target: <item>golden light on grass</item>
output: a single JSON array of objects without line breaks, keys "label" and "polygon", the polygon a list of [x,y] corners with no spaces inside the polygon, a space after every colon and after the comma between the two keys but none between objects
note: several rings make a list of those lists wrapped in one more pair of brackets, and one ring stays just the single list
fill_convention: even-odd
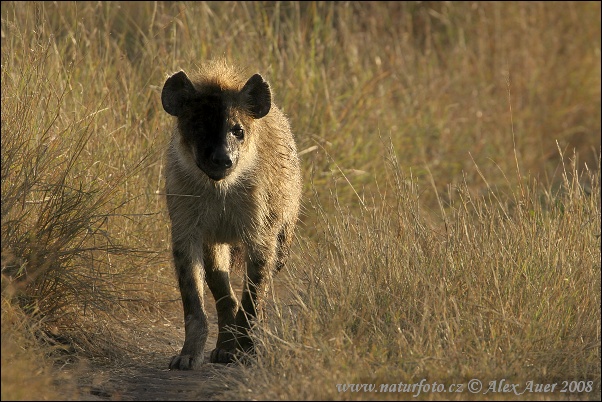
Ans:
[{"label": "golden light on grass", "polygon": [[[168,74],[215,57],[225,57],[267,77],[293,127],[304,171],[304,206],[289,267],[275,279],[265,318],[255,333],[260,352],[252,366],[224,372],[227,397],[265,399],[400,399],[411,394],[338,392],[336,384],[419,382],[423,378],[447,384],[503,378],[517,382],[594,381],[594,390],[574,397],[596,399],[600,394],[600,3],[383,2],[55,3],[2,3],[2,135],[2,399],[26,399],[15,383],[31,375],[31,361],[39,362],[37,381],[28,388],[42,399],[71,395],[72,386],[55,388],[58,362],[83,356],[118,361],[126,356],[144,357],[140,323],[162,317],[178,297],[169,254],[169,235],[163,196],[163,152],[168,141],[170,120],[162,111],[159,91]],[[455,395],[420,394],[422,399],[466,399],[467,392]],[[565,393],[527,395],[530,399],[563,398]]]}]

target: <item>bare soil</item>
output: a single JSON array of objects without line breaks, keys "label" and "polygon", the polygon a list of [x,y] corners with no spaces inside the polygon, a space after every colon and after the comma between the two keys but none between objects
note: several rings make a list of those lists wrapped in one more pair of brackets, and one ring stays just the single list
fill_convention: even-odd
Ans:
[{"label": "bare soil", "polygon": [[234,364],[225,365],[208,363],[211,350],[215,347],[217,336],[217,318],[212,297],[210,297],[205,300],[209,321],[209,335],[205,352],[205,364],[201,370],[189,371],[172,371],[167,368],[171,357],[179,353],[184,340],[183,318],[180,311],[182,303],[174,303],[160,320],[136,323],[137,330],[132,340],[140,352],[128,353],[127,359],[117,359],[111,362],[91,360],[79,364],[71,371],[79,389],[77,399],[92,401],[111,400],[136,401],[169,400],[212,400],[225,399],[223,393],[229,389],[223,377],[234,374],[238,367]]},{"label": "bare soil", "polygon": [[[234,383],[241,379],[243,373],[238,363],[224,365],[209,363],[210,354],[216,345],[218,330],[215,303],[209,289],[205,287],[205,306],[209,324],[209,332],[205,350],[205,363],[200,370],[189,371],[169,370],[168,366],[171,358],[179,353],[184,342],[184,321],[181,301],[175,288],[165,293],[169,300],[160,304],[160,314],[147,314],[146,316],[132,317],[128,320],[128,326],[136,330],[118,336],[127,339],[125,349],[129,349],[125,357],[111,360],[103,359],[92,359],[74,364],[70,374],[72,381],[77,383],[76,400],[101,401],[117,400],[130,401],[174,400],[204,400],[253,399],[250,393],[248,398],[233,390]],[[242,273],[234,270],[231,280],[234,292],[240,296],[242,291],[243,283]],[[287,288],[281,285],[282,275],[277,275],[272,283],[273,289],[286,301]]]},{"label": "bare soil", "polygon": [[80,379],[80,395],[83,400],[93,401],[108,400],[139,401],[168,400],[218,400],[226,389],[219,377],[236,368],[224,365],[206,364],[201,370],[193,371],[169,371],[166,360],[156,358],[146,364],[138,363],[119,367],[102,366],[92,367],[85,379]]}]

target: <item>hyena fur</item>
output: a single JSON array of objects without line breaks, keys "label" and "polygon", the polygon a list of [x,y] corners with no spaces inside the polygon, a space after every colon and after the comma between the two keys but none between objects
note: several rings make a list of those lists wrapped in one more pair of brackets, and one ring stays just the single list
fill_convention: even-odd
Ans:
[{"label": "hyena fur", "polygon": [[[166,178],[167,207],[170,215],[173,256],[184,309],[185,341],[180,354],[171,358],[169,369],[198,369],[202,363],[208,332],[208,323],[203,300],[203,275],[216,302],[219,332],[216,347],[210,354],[210,362],[229,363],[239,351],[248,352],[254,349],[248,332],[257,316],[257,303],[265,291],[266,279],[282,267],[288,254],[298,214],[301,191],[301,177],[296,147],[287,118],[273,103],[270,85],[257,73],[244,82],[240,71],[221,61],[207,63],[189,78],[183,70],[173,75],[165,81],[161,97],[164,110],[177,118],[167,153]],[[229,277],[233,249],[240,250],[247,266],[241,302],[234,294]]]}]

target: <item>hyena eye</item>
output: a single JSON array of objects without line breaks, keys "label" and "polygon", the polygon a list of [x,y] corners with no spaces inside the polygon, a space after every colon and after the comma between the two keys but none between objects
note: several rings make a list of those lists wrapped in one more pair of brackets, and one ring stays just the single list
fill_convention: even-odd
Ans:
[{"label": "hyena eye", "polygon": [[242,140],[244,137],[244,129],[238,124],[236,124],[236,125],[232,127],[230,131],[237,139]]}]

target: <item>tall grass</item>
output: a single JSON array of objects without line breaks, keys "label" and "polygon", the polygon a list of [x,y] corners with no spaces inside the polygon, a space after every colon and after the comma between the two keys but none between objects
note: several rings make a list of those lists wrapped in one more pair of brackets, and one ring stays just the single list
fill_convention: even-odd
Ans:
[{"label": "tall grass", "polygon": [[[131,336],[178,300],[169,254],[169,232],[162,195],[163,151],[169,136],[170,119],[162,111],[159,92],[167,75],[179,69],[191,70],[208,58],[224,57],[268,78],[278,103],[290,118],[303,162],[305,195],[295,251],[285,275],[280,275],[268,319],[256,333],[261,352],[250,372],[244,367],[234,397],[245,397],[248,388],[256,398],[369,398],[375,395],[339,394],[335,384],[410,381],[424,377],[451,382],[474,378],[592,379],[600,391],[600,185],[600,3],[492,2],[151,2],[3,3],[1,34],[3,390],[5,358],[15,348],[4,341],[6,335],[35,331],[38,337],[80,355],[119,359],[121,349],[140,354]],[[23,313],[32,325],[4,326],[5,318]]]},{"label": "tall grass", "polygon": [[[86,60],[74,49],[70,52],[48,34],[43,4],[28,5],[37,17],[20,25],[3,20],[2,91],[2,294],[42,324],[37,335],[54,344],[61,344],[89,355],[100,353],[110,354],[116,347],[114,326],[128,314],[123,303],[133,299],[145,300],[145,290],[136,284],[143,258],[156,255],[156,251],[141,244],[130,220],[144,218],[143,213],[137,213],[135,201],[142,195],[128,188],[148,165],[152,150],[143,149],[131,154],[125,144],[115,144],[114,132],[122,130],[131,135],[135,131],[124,126],[115,127],[116,112],[104,83],[90,88],[89,84],[100,80],[98,70],[85,65]],[[140,296],[130,295],[135,289]],[[31,24],[38,24],[34,32]]]},{"label": "tall grass", "polygon": [[[474,196],[465,182],[448,188],[449,194],[441,225],[426,216],[421,205],[418,180],[405,174],[393,158],[394,181],[383,187],[394,193],[398,203],[380,204],[383,195],[373,195],[356,214],[335,199],[334,214],[316,194],[311,210],[319,217],[321,234],[311,239],[301,236],[299,254],[279,286],[287,289],[271,300],[267,323],[256,332],[256,343],[261,345],[255,366],[241,368],[244,374],[234,380],[234,398],[241,394],[264,399],[399,399],[419,396],[424,399],[482,399],[484,394],[470,394],[465,385],[475,377],[485,384],[503,379],[524,389],[528,381],[539,383],[590,381],[589,399],[600,392],[600,174],[586,171],[581,177],[572,165],[565,168],[561,190],[552,190],[531,178],[526,186],[517,185],[503,198],[492,192]],[[464,384],[464,393],[384,393],[342,391],[336,385],[373,384],[379,392],[381,385],[418,383],[424,378],[428,384]],[[553,396],[526,394],[529,399]],[[509,398],[518,397],[507,393],[496,397]],[[565,395],[556,392],[554,397],[563,399]]]}]

